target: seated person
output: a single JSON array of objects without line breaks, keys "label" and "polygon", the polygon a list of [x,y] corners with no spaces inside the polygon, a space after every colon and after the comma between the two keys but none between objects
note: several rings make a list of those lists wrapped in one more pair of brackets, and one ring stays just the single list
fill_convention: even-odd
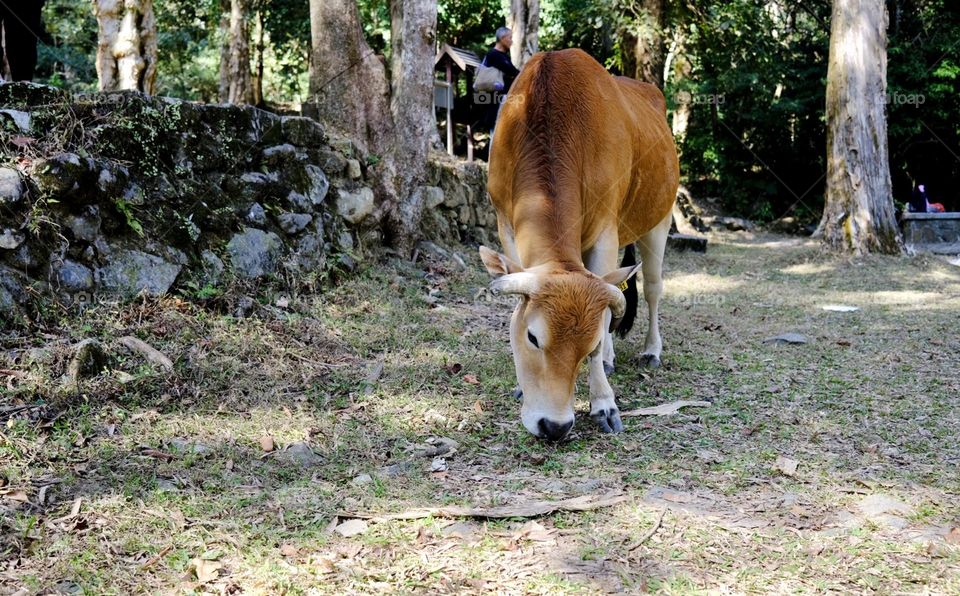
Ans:
[{"label": "seated person", "polygon": [[908,206],[909,211],[923,213],[942,213],[946,211],[942,203],[930,203],[924,184],[918,184],[915,188]]}]

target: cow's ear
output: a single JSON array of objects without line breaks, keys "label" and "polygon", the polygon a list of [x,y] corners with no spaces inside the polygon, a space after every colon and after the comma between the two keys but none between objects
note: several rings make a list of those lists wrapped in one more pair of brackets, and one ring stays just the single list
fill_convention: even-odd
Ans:
[{"label": "cow's ear", "polygon": [[523,271],[522,267],[504,255],[490,249],[484,246],[479,246],[479,252],[480,256],[489,274],[494,277],[499,277],[507,274],[518,273]]},{"label": "cow's ear", "polygon": [[613,271],[603,276],[602,279],[607,282],[615,286],[619,287],[640,271],[642,263],[638,263],[638,264],[620,268]]}]

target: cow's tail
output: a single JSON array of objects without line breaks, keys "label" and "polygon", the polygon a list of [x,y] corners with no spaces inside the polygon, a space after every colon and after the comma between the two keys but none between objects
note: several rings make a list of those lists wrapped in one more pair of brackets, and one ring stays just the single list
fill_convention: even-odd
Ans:
[{"label": "cow's tail", "polygon": [[[624,315],[616,329],[616,334],[622,338],[626,337],[629,332],[632,328],[636,317],[638,307],[639,297],[637,282],[637,275],[633,275],[628,279],[626,288],[623,292],[626,300],[626,309]],[[635,244],[631,243],[626,246],[623,259],[621,263],[621,267],[632,266],[637,265]]]}]

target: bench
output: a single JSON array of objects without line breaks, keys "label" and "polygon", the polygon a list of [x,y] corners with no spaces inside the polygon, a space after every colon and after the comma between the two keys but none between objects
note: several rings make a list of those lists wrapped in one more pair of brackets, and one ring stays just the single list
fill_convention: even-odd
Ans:
[{"label": "bench", "polygon": [[904,212],[901,216],[901,226],[907,248],[917,252],[927,252],[937,254],[960,254],[960,212],[934,213],[924,213]]}]

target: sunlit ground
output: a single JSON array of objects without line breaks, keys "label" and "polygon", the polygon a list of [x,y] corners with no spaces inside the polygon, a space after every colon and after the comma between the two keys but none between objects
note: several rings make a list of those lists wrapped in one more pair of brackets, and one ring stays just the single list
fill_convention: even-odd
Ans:
[{"label": "sunlit ground", "polygon": [[[668,254],[662,314],[663,368],[641,372],[633,363],[645,326],[618,344],[618,369],[611,378],[623,410],[690,398],[712,403],[665,417],[631,417],[617,437],[596,432],[581,401],[572,440],[558,446],[541,443],[523,431],[511,390],[515,384],[506,333],[511,300],[480,292],[488,280],[473,249],[459,248],[470,270],[444,259],[367,266],[359,278],[320,295],[282,296],[264,289],[250,318],[233,318],[234,296],[199,304],[170,299],[86,312],[40,334],[5,334],[0,367],[0,587],[8,591],[334,593],[424,592],[583,593],[622,591],[777,593],[804,591],[958,593],[960,584],[960,499],[960,267],[935,257],[845,259],[824,255],[806,240],[714,235],[707,254]],[[369,520],[363,532],[342,536],[350,514],[380,514],[447,505],[488,507],[611,493],[625,495],[625,502],[587,512],[561,512],[530,520],[443,519]],[[60,387],[72,343],[97,337],[112,355],[104,370],[75,387]],[[175,360],[174,373],[161,373],[116,342],[122,335],[136,335]],[[439,436],[458,444],[439,461],[425,453]],[[805,344],[763,342],[786,331],[804,335]],[[852,313],[823,310],[826,305],[858,306]]]}]

